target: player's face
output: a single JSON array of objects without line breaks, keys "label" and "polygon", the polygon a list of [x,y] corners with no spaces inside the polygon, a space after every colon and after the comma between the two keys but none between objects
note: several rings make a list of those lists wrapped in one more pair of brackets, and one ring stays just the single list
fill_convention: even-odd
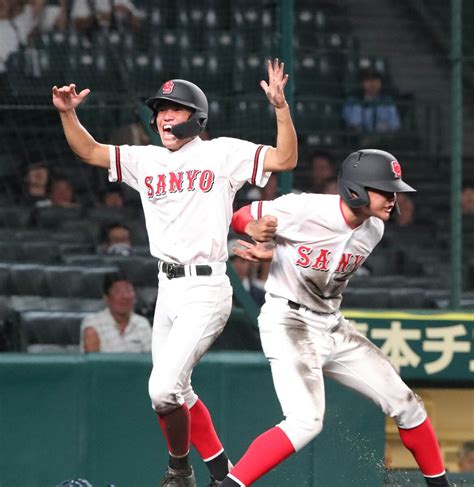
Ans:
[{"label": "player's face", "polygon": [[367,212],[365,216],[373,216],[378,218],[384,221],[388,221],[390,215],[394,208],[396,201],[396,193],[372,189],[368,189],[369,198],[370,204],[363,209]]},{"label": "player's face", "polygon": [[178,150],[190,140],[189,138],[183,139],[179,139],[171,133],[171,126],[181,123],[186,122],[192,114],[191,110],[181,105],[170,102],[168,103],[163,103],[158,110],[156,121],[158,130],[160,135],[163,146],[170,150],[174,151]]}]

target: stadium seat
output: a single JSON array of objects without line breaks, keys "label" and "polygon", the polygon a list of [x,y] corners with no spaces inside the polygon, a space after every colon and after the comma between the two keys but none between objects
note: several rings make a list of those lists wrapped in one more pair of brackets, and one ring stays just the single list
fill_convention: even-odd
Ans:
[{"label": "stadium seat", "polygon": [[60,259],[60,252],[58,243],[53,241],[35,241],[31,242],[24,242],[21,246],[25,262],[35,262],[43,264],[50,264],[58,262]]},{"label": "stadium seat", "polygon": [[58,311],[24,311],[17,313],[15,317],[11,316],[11,322],[9,325],[13,346],[15,350],[24,352],[33,351],[51,351],[52,347],[58,350],[78,350],[80,335],[80,327],[82,320],[90,313],[86,312]]},{"label": "stadium seat", "polygon": [[0,294],[4,295],[11,294],[11,287],[10,266],[9,264],[1,264],[0,262]]},{"label": "stadium seat", "polygon": [[86,287],[83,282],[82,275],[83,277],[82,268],[78,266],[50,266],[44,267],[44,272],[47,291],[47,295],[54,297],[74,297],[85,296]]},{"label": "stadium seat", "polygon": [[90,299],[79,297],[53,297],[31,296],[10,296],[9,299],[8,306],[9,310],[16,312],[25,311],[71,311],[94,312],[98,311],[104,308],[105,305],[103,299]]},{"label": "stadium seat", "polygon": [[348,308],[385,309],[390,307],[391,301],[390,292],[390,288],[380,288],[376,289],[370,288],[353,288],[349,287],[344,292],[342,304],[343,309]]},{"label": "stadium seat", "polygon": [[157,259],[153,257],[117,256],[105,256],[103,260],[104,263],[109,265],[116,266],[132,281],[135,286],[148,286],[150,287],[157,286],[157,277],[158,273],[157,264]]},{"label": "stadium seat", "polygon": [[342,93],[341,76],[342,67],[341,58],[339,53],[326,51],[317,53],[309,52],[298,57],[295,63],[295,83],[296,87],[295,91],[299,94],[309,94],[313,95],[340,98]]},{"label": "stadium seat", "polygon": [[298,96],[295,105],[295,124],[298,130],[307,131],[313,131],[317,130],[328,131],[335,131],[340,130],[341,117],[340,116],[340,103],[319,97],[307,96]]},{"label": "stadium seat", "polygon": [[396,309],[420,309],[424,307],[425,301],[425,296],[424,289],[420,288],[403,288],[399,289],[391,289],[389,293],[390,297],[389,307]]},{"label": "stadium seat", "polygon": [[265,97],[259,96],[247,97],[243,96],[238,98],[234,104],[232,118],[233,116],[233,127],[246,130],[250,132],[255,132],[255,129],[258,125],[258,129],[267,129],[274,130],[274,111],[272,106],[267,101]]},{"label": "stadium seat", "polygon": [[25,295],[32,295],[47,296],[49,292],[46,284],[44,266],[37,264],[12,264],[9,269],[11,285],[8,294]]},{"label": "stadium seat", "polygon": [[33,211],[32,219],[35,225],[40,228],[52,230],[52,229],[56,229],[61,226],[64,222],[75,221],[80,219],[82,215],[82,209],[79,208],[46,207],[48,208],[37,208]]},{"label": "stadium seat", "polygon": [[104,276],[108,273],[114,272],[118,272],[119,268],[116,266],[103,267],[93,268],[84,268],[82,274],[83,292],[79,295],[87,298],[100,299],[103,295],[103,286]]},{"label": "stadium seat", "polygon": [[10,229],[20,229],[25,228],[29,225],[31,216],[32,209],[28,207],[14,206],[6,206],[0,208],[0,227],[4,227]]}]

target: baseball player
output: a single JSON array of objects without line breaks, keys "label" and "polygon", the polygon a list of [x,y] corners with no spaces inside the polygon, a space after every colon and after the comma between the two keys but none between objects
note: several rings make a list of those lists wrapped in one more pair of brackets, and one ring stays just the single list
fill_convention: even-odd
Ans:
[{"label": "baseball player", "polygon": [[194,487],[196,483],[193,470],[187,459],[191,442],[206,463],[213,478],[210,485],[214,485],[228,473],[228,459],[213,426],[209,412],[191,386],[191,374],[194,367],[223,329],[231,310],[232,290],[226,271],[228,229],[232,215],[232,203],[237,191],[246,181],[263,187],[273,171],[293,170],[297,161],[297,138],[284,92],[288,77],[284,72],[284,65],[276,59],[268,64],[268,82],[260,83],[269,101],[275,108],[277,127],[276,148],[232,138],[219,138],[204,142],[199,137],[207,122],[208,104],[205,94],[194,84],[184,80],[169,80],[160,87],[156,96],[146,101],[152,111],[151,126],[160,135],[163,146],[111,146],[98,143],[78,121],[75,109],[89,93],[89,88],[77,93],[74,85],[53,88],[53,103],[59,111],[66,138],[73,151],[84,162],[108,169],[110,181],[123,181],[140,193],[152,255],[158,258],[159,290],[154,321],[152,343],[153,368],[149,381],[149,394],[167,442],[169,453],[169,467],[160,487]]},{"label": "baseball player", "polygon": [[237,212],[231,221],[235,231],[247,234],[258,241],[268,240],[268,234],[261,233],[277,222],[276,245],[274,249],[241,241],[243,248],[234,251],[249,260],[273,258],[266,288],[266,300],[259,317],[259,326],[263,350],[270,363],[274,384],[285,418],[282,422],[257,437],[223,482],[220,487],[248,486],[315,438],[322,429],[325,409],[324,376],[329,377],[365,395],[396,421],[403,444],[411,451],[429,486],[450,486],[437,440],[421,399],[407,387],[389,361],[376,346],[360,333],[340,313],[342,293],[351,277],[364,262],[383,236],[384,226],[396,204],[396,193],[416,191],[403,181],[401,167],[394,156],[384,151],[370,149],[353,152],[344,160],[338,180],[339,195],[305,194],[290,194],[271,201],[255,202]]}]

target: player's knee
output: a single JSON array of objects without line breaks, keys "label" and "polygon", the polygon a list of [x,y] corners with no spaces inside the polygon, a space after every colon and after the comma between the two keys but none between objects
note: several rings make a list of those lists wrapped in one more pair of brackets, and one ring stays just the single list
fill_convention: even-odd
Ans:
[{"label": "player's knee", "polygon": [[319,435],[323,427],[323,422],[322,417],[312,416],[302,416],[296,417],[288,416],[279,426],[288,436],[296,451],[298,451]]},{"label": "player's knee", "polygon": [[165,386],[162,384],[153,384],[149,383],[149,394],[152,404],[154,410],[159,414],[167,414],[180,407],[184,402],[183,398],[170,388]]},{"label": "player's knee", "polygon": [[399,427],[407,429],[414,427],[422,423],[425,419],[427,414],[421,397],[409,389],[402,399],[398,401],[396,407],[391,411],[390,415],[395,421]]}]

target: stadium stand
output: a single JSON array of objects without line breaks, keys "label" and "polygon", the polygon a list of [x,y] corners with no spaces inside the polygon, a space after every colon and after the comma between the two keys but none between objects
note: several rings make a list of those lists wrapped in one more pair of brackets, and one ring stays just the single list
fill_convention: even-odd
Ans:
[{"label": "stadium stand", "polygon": [[[37,63],[25,70],[24,52],[12,57],[6,85],[9,103],[1,102],[0,137],[4,148],[0,169],[1,204],[0,211],[0,315],[5,317],[21,296],[39,311],[79,312],[87,309],[87,301],[101,299],[101,279],[105,271],[118,268],[129,274],[137,289],[137,307],[150,317],[156,295],[156,264],[149,255],[147,236],[138,198],[125,192],[125,209],[100,207],[99,197],[107,185],[105,172],[77,162],[68,149],[49,98],[51,85],[73,82],[93,90],[86,104],[80,110],[80,118],[98,140],[108,142],[114,129],[130,121],[131,113],[148,128],[148,111],[142,116],[143,100],[154,93],[163,80],[172,77],[187,78],[201,85],[209,95],[209,136],[231,135],[274,143],[274,116],[257,84],[265,77],[265,59],[280,52],[280,10],[277,2],[224,1],[182,2],[174,6],[162,1],[140,0],[141,26],[137,31],[99,29],[87,35],[69,29],[41,32],[31,40],[29,63]],[[439,148],[440,113],[437,102],[427,105],[414,81],[410,85],[393,51],[382,52],[383,32],[375,29],[371,38],[365,34],[362,25],[367,25],[354,12],[354,2],[347,0],[314,2],[299,0],[294,1],[294,117],[300,140],[300,159],[295,179],[307,177],[309,154],[315,149],[328,148],[339,161],[357,146],[358,139],[344,129],[340,113],[346,96],[356,89],[361,69],[374,68],[384,76],[384,84],[395,98],[402,120],[402,132],[386,139],[386,148],[398,155],[404,164],[405,178],[419,190],[424,205],[417,204],[417,225],[403,229],[389,223],[383,243],[364,265],[369,276],[356,276],[347,291],[343,306],[387,308],[447,308],[449,300],[448,284],[441,278],[446,273],[449,238],[448,192],[439,188],[449,173],[449,159]],[[73,183],[80,206],[76,208],[33,208],[21,204],[21,188],[26,165],[45,160],[54,176],[67,176]],[[117,220],[130,226],[135,254],[128,258],[98,255],[100,227]],[[430,17],[442,22],[447,19],[445,2],[425,2]],[[474,290],[474,261],[468,258],[464,277],[467,291]],[[467,224],[464,236],[466,253],[472,246],[474,230]],[[401,8],[394,12],[403,28],[407,13]],[[469,291],[461,301],[465,307],[473,306]],[[35,296],[39,296],[53,307],[45,311]],[[417,44],[407,39],[410,49],[416,54]],[[59,299],[63,310],[52,305],[51,299]]]}]

